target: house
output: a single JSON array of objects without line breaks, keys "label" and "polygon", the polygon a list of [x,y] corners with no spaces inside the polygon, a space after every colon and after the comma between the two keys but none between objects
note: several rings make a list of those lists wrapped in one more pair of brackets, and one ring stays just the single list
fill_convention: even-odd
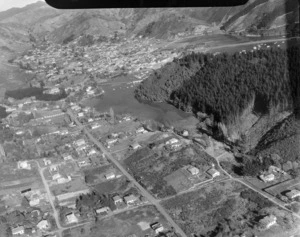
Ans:
[{"label": "house", "polygon": [[65,161],[70,160],[74,159],[73,158],[72,156],[68,154],[65,154],[64,153],[63,158]]},{"label": "house", "polygon": [[172,149],[178,148],[182,145],[180,143],[177,143],[170,145]]},{"label": "house", "polygon": [[125,121],[130,121],[131,120],[130,116],[126,116],[122,119]]},{"label": "house", "polygon": [[19,161],[18,164],[18,169],[24,169],[31,170],[31,165],[26,161]]},{"label": "house", "polygon": [[94,119],[93,118],[89,118],[88,121],[88,123],[90,123],[94,121]]},{"label": "house", "polygon": [[183,130],[182,132],[182,136],[187,137],[189,136],[189,132],[187,130]]},{"label": "house", "polygon": [[60,90],[59,88],[53,88],[47,91],[49,95],[50,94],[57,94],[61,91]]},{"label": "house", "polygon": [[265,217],[259,221],[259,226],[264,229],[268,229],[272,226],[276,224],[277,218],[277,217],[273,215],[270,215]]},{"label": "house", "polygon": [[75,145],[79,147],[80,146],[87,144],[86,143],[84,139],[80,139],[76,141],[75,140]]},{"label": "house", "polygon": [[129,146],[134,150],[139,149],[137,148],[142,148],[140,147],[142,146],[137,143],[134,143]]},{"label": "house", "polygon": [[116,138],[119,136],[118,133],[111,133],[111,137]]},{"label": "house", "polygon": [[129,195],[124,197],[125,202],[127,205],[134,204],[138,199],[139,198],[132,194]]},{"label": "house", "polygon": [[76,148],[77,153],[79,151],[81,151],[87,149],[87,145],[82,145]]},{"label": "house", "polygon": [[51,228],[50,227],[50,225],[48,221],[49,220],[43,220],[41,221],[37,224],[37,227],[42,230],[47,229]]},{"label": "house", "polygon": [[18,130],[17,132],[16,130],[16,135],[20,135],[24,134],[24,131],[20,130]]},{"label": "house", "polygon": [[108,214],[106,213],[110,212],[110,208],[108,207],[103,207],[96,210],[97,215],[98,214]]},{"label": "house", "polygon": [[101,125],[97,123],[96,123],[92,125],[91,124],[91,129],[96,129],[100,127],[101,127]]},{"label": "house", "polygon": [[275,175],[272,173],[268,174],[265,175],[263,174],[259,176],[261,180],[265,182],[266,184],[266,182],[270,182],[275,180]]},{"label": "house", "polygon": [[61,135],[67,135],[69,133],[68,129],[62,129],[60,132]]},{"label": "house", "polygon": [[46,158],[43,159],[44,163],[45,166],[50,165],[51,165],[51,160],[45,159]]},{"label": "house", "polygon": [[119,140],[117,139],[109,139],[105,142],[109,145],[111,145],[117,142]]},{"label": "house", "polygon": [[77,115],[79,118],[84,117],[84,113],[82,112],[78,113]]},{"label": "house", "polygon": [[268,172],[271,173],[277,173],[278,172],[284,174],[285,172],[279,168],[275,166],[271,165],[272,166],[269,166]]},{"label": "house", "polygon": [[137,129],[136,132],[137,133],[145,133],[147,131],[143,128],[145,127],[141,127]]},{"label": "house", "polygon": [[212,168],[208,170],[207,173],[211,176],[213,177],[211,178],[214,178],[220,175],[220,172],[214,168]]},{"label": "house", "polygon": [[156,233],[157,234],[158,234],[164,231],[164,228],[161,223],[156,222],[150,225],[150,226]]},{"label": "house", "polygon": [[196,175],[199,174],[199,169],[195,167],[192,166],[187,169],[192,175]]},{"label": "house", "polygon": [[24,234],[25,231],[24,226],[18,226],[20,227],[12,228],[12,234],[13,236],[17,235],[21,235]]},{"label": "house", "polygon": [[62,177],[61,176],[59,173],[58,173],[57,173],[52,176],[52,180],[56,180]]},{"label": "house", "polygon": [[115,172],[111,172],[107,174],[106,173],[105,177],[107,180],[114,179],[116,177],[114,173]]},{"label": "house", "polygon": [[289,199],[293,199],[300,196],[300,191],[295,189],[292,190],[286,193],[286,195]]},{"label": "house", "polygon": [[74,105],[70,108],[73,110],[77,111],[81,109],[81,107],[77,105]]},{"label": "house", "polygon": [[52,172],[56,172],[57,170],[57,166],[59,165],[52,165],[49,167],[49,171]]},{"label": "house", "polygon": [[87,95],[94,95],[95,93],[95,91],[93,90],[89,90],[91,91],[87,91]]},{"label": "house", "polygon": [[164,227],[162,225],[160,226],[159,227],[155,229],[155,233],[158,234],[163,232],[164,231]]},{"label": "house", "polygon": [[90,156],[98,153],[97,152],[95,149],[91,149],[88,153],[87,155]]},{"label": "house", "polygon": [[70,213],[65,216],[66,218],[66,222],[69,224],[73,223],[77,223],[78,221],[78,219],[76,215],[72,212],[73,213]]},{"label": "house", "polygon": [[179,142],[179,140],[175,138],[172,138],[166,142],[166,145],[171,145]]},{"label": "house", "polygon": [[29,204],[31,207],[36,206],[40,204],[40,198],[38,196],[34,196],[34,197],[30,199]]},{"label": "house", "polygon": [[57,183],[60,184],[66,183],[71,181],[72,180],[70,176],[66,177],[68,178],[62,177],[57,179]]},{"label": "house", "polygon": [[79,167],[89,166],[88,165],[90,164],[85,160],[81,160],[83,161],[79,161],[77,162]]},{"label": "house", "polygon": [[113,197],[113,200],[116,206],[118,203],[122,204],[123,203],[123,199],[118,195],[117,195]]}]

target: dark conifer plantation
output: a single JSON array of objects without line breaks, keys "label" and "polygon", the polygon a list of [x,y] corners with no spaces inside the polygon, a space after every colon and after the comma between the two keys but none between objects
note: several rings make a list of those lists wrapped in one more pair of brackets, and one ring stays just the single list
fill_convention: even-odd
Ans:
[{"label": "dark conifer plantation", "polygon": [[300,73],[300,51],[299,47],[291,47],[287,51],[279,48],[260,50],[240,54],[236,53],[231,55],[224,53],[214,56],[211,54],[192,54],[176,60],[156,72],[136,89],[136,97],[144,99],[156,100],[156,98],[163,99],[172,103],[177,107],[183,110],[196,112],[199,111],[209,114],[213,114],[216,121],[220,121],[228,123],[241,113],[255,96],[258,96],[266,101],[268,109],[274,106],[280,106],[284,109],[292,109],[299,103],[300,93],[299,95],[300,87],[299,81]]}]

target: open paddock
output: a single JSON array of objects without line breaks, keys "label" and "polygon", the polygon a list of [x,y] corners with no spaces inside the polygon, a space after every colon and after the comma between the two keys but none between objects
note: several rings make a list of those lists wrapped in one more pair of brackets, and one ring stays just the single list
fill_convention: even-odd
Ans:
[{"label": "open paddock", "polygon": [[106,218],[101,219],[93,224],[85,226],[81,226],[77,228],[72,228],[64,232],[64,237],[75,237],[79,236],[86,237],[121,237],[133,235],[138,236],[147,236],[152,237],[156,236],[155,231],[149,226],[157,221],[162,224],[165,230],[170,230],[171,226],[157,210],[154,206],[148,206],[140,207],[133,210],[129,210]]}]

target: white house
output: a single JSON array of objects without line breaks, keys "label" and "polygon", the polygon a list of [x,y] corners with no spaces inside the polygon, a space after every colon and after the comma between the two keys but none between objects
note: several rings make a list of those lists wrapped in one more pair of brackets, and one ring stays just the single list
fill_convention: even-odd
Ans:
[{"label": "white house", "polygon": [[145,127],[141,127],[137,129],[136,132],[137,133],[145,133],[147,131],[143,128]]},{"label": "white house", "polygon": [[46,158],[43,159],[44,163],[45,166],[50,165],[51,165],[51,160],[45,159]]},{"label": "white house", "polygon": [[170,145],[175,144],[179,142],[179,140],[175,138],[172,138],[166,142],[166,145]]},{"label": "white house", "polygon": [[69,133],[68,129],[62,129],[60,132],[61,135],[67,135]]},{"label": "white house", "polygon": [[132,194],[129,195],[124,197],[125,202],[127,205],[134,204],[138,199],[139,198]]},{"label": "white house", "polygon": [[26,161],[19,161],[18,164],[18,168],[20,169],[24,169],[31,170],[31,165]]},{"label": "white house", "polygon": [[47,220],[43,220],[41,221],[37,224],[37,226],[38,228],[42,230],[47,229],[51,228],[50,227],[50,225],[48,221]]},{"label": "white house", "polygon": [[97,215],[98,214],[108,213],[110,210],[110,208],[108,207],[103,207],[96,210]]},{"label": "white house", "polygon": [[74,213],[70,213],[66,215],[66,217],[67,223],[71,224],[72,223],[77,223],[78,221],[78,219]]},{"label": "white house", "polygon": [[141,147],[142,146],[137,143],[133,143],[133,144],[129,146],[134,150],[135,150]]},{"label": "white house", "polygon": [[105,177],[107,180],[114,179],[116,177],[114,173],[115,172],[111,172],[107,174],[106,173]]},{"label": "white house", "polygon": [[213,177],[211,178],[214,178],[220,175],[220,172],[214,168],[212,168],[208,170],[207,173]]},{"label": "white house", "polygon": [[300,191],[295,189],[293,190],[292,190],[286,193],[286,196],[291,199],[293,199],[300,196]]},{"label": "white house", "polygon": [[52,176],[52,180],[56,180],[62,177],[61,176],[59,173],[58,173],[57,173]]},{"label": "white house", "polygon": [[65,154],[64,156],[63,154],[63,158],[66,162],[67,160],[71,160],[74,158],[69,154]]},{"label": "white house", "polygon": [[18,235],[23,235],[25,231],[24,226],[18,226],[20,227],[12,228],[12,234],[13,236]]},{"label": "white house", "polygon": [[62,177],[57,179],[57,183],[60,184],[66,183],[71,181],[72,180],[70,176],[66,177],[68,178]]},{"label": "white house", "polygon": [[161,225],[155,229],[155,233],[158,234],[163,232],[164,231],[164,227]]},{"label": "white house", "polygon": [[259,176],[262,181],[266,182],[270,182],[275,180],[275,177],[273,173],[269,173],[271,174],[267,174],[265,175],[263,174]]},{"label": "white house", "polygon": [[192,175],[196,175],[199,174],[199,169],[195,167],[192,166],[187,169]]},{"label": "white house", "polygon": [[260,220],[259,223],[260,227],[264,229],[268,229],[272,226],[276,224],[277,218],[277,217],[273,215],[268,215],[270,216],[267,216]]},{"label": "white house", "polygon": [[80,139],[76,141],[75,140],[75,145],[79,147],[80,146],[87,144],[86,143],[84,139]]},{"label": "white house", "polygon": [[117,139],[109,139],[105,142],[109,145],[111,145],[117,142],[119,140]]},{"label": "white house", "polygon": [[117,195],[113,197],[113,200],[116,206],[118,203],[123,203],[123,199],[118,195]]},{"label": "white house", "polygon": [[98,153],[96,151],[95,149],[91,149],[88,153],[87,155],[90,156]]},{"label": "white house", "polygon": [[97,123],[96,123],[92,125],[91,124],[91,129],[96,129],[100,127],[101,127],[101,125]]},{"label": "white house", "polygon": [[84,113],[82,112],[78,113],[77,115],[79,118],[84,117]]}]

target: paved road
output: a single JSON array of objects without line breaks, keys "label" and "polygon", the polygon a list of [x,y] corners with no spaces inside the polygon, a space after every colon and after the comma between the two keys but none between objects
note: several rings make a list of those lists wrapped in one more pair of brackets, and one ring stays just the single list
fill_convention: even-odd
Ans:
[{"label": "paved road", "polygon": [[[209,47],[205,48],[205,51],[230,47],[244,46],[256,44],[270,43],[274,42],[285,41],[291,39],[300,38],[298,37],[289,37],[291,38],[286,38],[270,39],[253,41],[240,43],[230,44],[226,44],[217,46]],[[183,38],[170,42],[163,46],[164,49],[172,44],[176,43],[180,43],[180,41],[184,41],[190,38],[194,38],[198,36],[191,36]]]},{"label": "paved road", "polygon": [[67,112],[73,121],[83,130],[90,140],[94,142],[102,152],[102,153],[106,155],[109,160],[126,176],[128,180],[132,182],[149,201],[154,205],[155,205],[158,210],[174,228],[176,232],[180,234],[183,237],[187,237],[187,236],[183,231],[174,221],[170,216],[160,204],[158,200],[157,200],[144,188],[131,176],[115,158],[106,150],[102,143],[101,143],[93,137],[91,133],[83,126],[82,125],[75,116],[69,109]]}]

